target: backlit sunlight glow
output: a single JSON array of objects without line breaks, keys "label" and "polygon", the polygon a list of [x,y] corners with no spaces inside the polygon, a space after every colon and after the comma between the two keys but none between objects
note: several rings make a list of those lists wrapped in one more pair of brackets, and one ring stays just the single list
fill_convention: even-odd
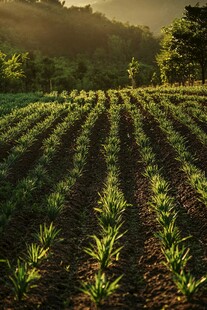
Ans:
[{"label": "backlit sunlight glow", "polygon": [[65,5],[69,7],[72,6],[84,6],[89,4],[93,4],[97,3],[97,0],[76,0],[78,1],[70,0],[66,0]]}]

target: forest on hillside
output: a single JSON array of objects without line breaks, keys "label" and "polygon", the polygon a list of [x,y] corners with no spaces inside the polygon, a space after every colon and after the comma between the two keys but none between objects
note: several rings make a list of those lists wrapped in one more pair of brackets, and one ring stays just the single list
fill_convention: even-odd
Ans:
[{"label": "forest on hillside", "polygon": [[[54,0],[17,0],[15,1],[0,1],[0,92],[22,92],[41,91],[46,92],[78,89],[93,90],[125,87],[130,85],[136,86],[156,85],[161,83],[178,84],[192,83],[196,80],[200,79],[204,85],[207,63],[207,6],[200,7],[198,3],[195,7],[188,6],[184,7],[184,17],[176,20],[164,29],[161,37],[155,37],[148,26],[137,26],[123,23],[109,19],[100,12],[94,12],[90,4],[83,7],[66,7],[64,1]],[[136,68],[131,67],[136,64]]]},{"label": "forest on hillside", "polygon": [[120,22],[112,21],[108,19],[101,13],[94,12],[90,6],[82,7],[73,7],[67,8],[58,2],[50,6],[47,2],[36,3],[22,2],[16,2],[0,3],[0,50],[8,55],[15,52],[28,52],[27,59],[24,64],[25,79],[13,86],[13,89],[20,88],[24,91],[33,91],[41,88],[45,91],[53,90],[76,89],[104,89],[124,86],[129,83],[127,72],[127,67],[132,57],[139,59],[142,70],[139,76],[139,84],[149,84],[153,73],[155,69],[155,56],[159,49],[159,40],[153,36],[148,27],[141,27],[129,25],[125,25]]}]

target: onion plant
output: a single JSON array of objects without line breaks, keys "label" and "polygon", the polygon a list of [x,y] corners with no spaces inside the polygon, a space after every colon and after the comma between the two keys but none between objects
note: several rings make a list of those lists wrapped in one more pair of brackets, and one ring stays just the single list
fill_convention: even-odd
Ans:
[{"label": "onion plant", "polygon": [[118,189],[117,184],[114,184],[114,186],[111,186],[110,181],[110,174],[108,180],[109,183],[104,192],[102,196],[101,194],[98,204],[100,205],[94,209],[98,212],[98,219],[102,228],[107,230],[110,225],[111,228],[115,227],[121,223],[122,219],[122,215],[128,205],[126,201],[124,199],[123,193]]}]

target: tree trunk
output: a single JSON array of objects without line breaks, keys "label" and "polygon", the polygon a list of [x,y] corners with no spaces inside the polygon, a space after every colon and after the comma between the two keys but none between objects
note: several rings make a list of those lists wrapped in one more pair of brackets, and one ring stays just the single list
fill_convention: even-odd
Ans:
[{"label": "tree trunk", "polygon": [[205,83],[205,65],[203,64],[201,64],[202,80],[202,85],[206,84]]},{"label": "tree trunk", "polygon": [[135,89],[136,87],[136,82],[134,78],[131,79],[132,83],[132,88]]},{"label": "tree trunk", "polygon": [[49,83],[49,91],[52,92],[53,88],[52,84],[52,80],[50,78]]}]

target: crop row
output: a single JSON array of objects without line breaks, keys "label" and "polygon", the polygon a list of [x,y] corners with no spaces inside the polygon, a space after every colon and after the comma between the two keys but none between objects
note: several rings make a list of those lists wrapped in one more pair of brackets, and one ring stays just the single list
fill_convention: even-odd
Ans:
[{"label": "crop row", "polygon": [[[187,240],[191,236],[185,233],[185,238],[178,224],[178,206],[170,188],[170,184],[165,178],[151,139],[145,131],[145,123],[147,114],[159,128],[170,147],[176,154],[175,161],[180,162],[179,168],[185,175],[188,182],[198,195],[203,204],[207,207],[207,182],[205,174],[196,164],[196,158],[192,155],[187,146],[186,139],[175,127],[178,122],[187,127],[190,133],[206,147],[207,140],[204,125],[201,129],[199,123],[206,124],[205,92],[201,88],[198,92],[200,98],[196,103],[195,96],[195,89],[188,89],[177,92],[181,102],[174,101],[175,91],[161,89],[135,90],[131,89],[90,92],[81,91],[65,92],[61,94],[62,103],[34,103],[14,110],[0,119],[0,136],[2,148],[12,146],[8,151],[8,155],[0,163],[0,189],[1,193],[0,218],[0,234],[5,238],[7,231],[16,215],[33,210],[34,214],[39,212],[41,222],[36,225],[34,234],[23,241],[22,251],[12,260],[4,258],[0,261],[8,267],[2,272],[3,276],[0,283],[10,288],[12,297],[19,301],[25,299],[32,288],[38,285],[38,281],[45,276],[41,268],[43,261],[52,259],[53,253],[52,248],[61,240],[62,228],[57,220],[63,216],[67,209],[67,202],[77,181],[85,171],[91,140],[91,133],[96,123],[102,114],[106,112],[110,124],[109,133],[106,140],[102,146],[106,167],[106,174],[97,204],[93,210],[95,216],[97,220],[97,229],[90,238],[90,243],[81,249],[94,264],[87,264],[92,267],[89,272],[92,276],[91,280],[81,281],[78,290],[89,297],[98,308],[113,293],[122,294],[121,287],[125,275],[118,273],[119,258],[122,254],[123,240],[129,241],[127,231],[124,231],[124,216],[130,207],[125,199],[125,193],[121,190],[120,179],[120,163],[120,154],[121,136],[120,138],[121,113],[126,113],[133,126],[132,135],[141,159],[139,164],[144,167],[144,178],[149,186],[146,191],[150,190],[149,209],[160,226],[154,233],[160,243],[159,250],[163,257],[164,263],[178,290],[190,301],[194,295],[207,281],[206,274],[200,278],[191,271],[190,264],[193,253],[187,246]],[[53,164],[57,167],[62,159],[60,155],[63,145],[69,143],[71,129],[78,123],[80,124],[74,144],[72,161],[68,160],[68,169],[54,177],[55,181],[49,179]],[[29,154],[32,147],[39,139],[43,139],[35,161],[22,178],[18,175],[14,182],[11,177],[15,170],[16,165]],[[40,193],[40,197],[34,197]]]},{"label": "crop row", "polygon": [[[69,192],[77,179],[81,174],[86,161],[89,146],[91,130],[100,114],[104,109],[104,105],[99,103],[91,111],[82,127],[81,133],[76,142],[76,148],[73,160],[73,168],[65,178],[57,183],[53,191],[46,197],[42,206],[46,216],[51,221],[49,225],[45,224],[43,216],[43,222],[34,236],[36,241],[26,245],[26,249],[24,254],[18,258],[14,266],[7,260],[1,260],[2,263],[6,263],[8,268],[8,281],[14,292],[16,300],[22,300],[27,294],[30,288],[35,287],[38,280],[42,276],[38,270],[39,265],[41,264],[42,260],[47,258],[51,253],[50,248],[59,240],[58,236],[61,231],[54,226],[53,222],[63,209],[65,197]],[[27,178],[20,182],[16,188],[11,200],[5,202],[1,216],[5,215],[8,225],[8,220],[14,210],[15,206],[21,203],[25,204],[25,201],[31,193],[36,187],[37,183],[41,184],[44,166],[47,165],[56,151],[59,145],[61,137],[72,123],[81,116],[81,114],[89,110],[90,104],[75,108],[74,113],[70,110],[64,121],[57,126],[52,134],[44,143],[44,152],[34,170],[28,174]],[[99,100],[102,102],[103,98]]]},{"label": "crop row", "polygon": [[99,234],[92,236],[93,241],[84,251],[97,261],[99,268],[94,277],[94,282],[86,283],[82,283],[81,291],[88,295],[89,295],[92,301],[98,306],[119,287],[119,282],[122,277],[122,275],[115,279],[109,280],[106,275],[110,266],[116,261],[118,260],[122,246],[119,246],[120,238],[124,235],[120,231],[122,224],[123,224],[122,215],[126,208],[127,204],[120,189],[119,180],[119,169],[118,156],[120,149],[119,127],[121,106],[117,104],[118,98],[114,93],[109,91],[108,95],[109,95],[111,105],[109,110],[110,130],[106,143],[104,145],[105,157],[107,168],[107,175],[104,188],[101,194],[98,203],[98,207],[95,208],[97,215],[100,228]]},{"label": "crop row", "polygon": [[190,237],[190,236],[183,238],[176,224],[177,216],[175,200],[169,195],[169,185],[163,177],[160,169],[157,164],[155,154],[150,144],[150,140],[145,133],[143,129],[143,122],[141,114],[138,108],[130,103],[130,99],[127,95],[123,93],[122,96],[126,105],[127,109],[131,115],[134,123],[135,137],[137,143],[140,151],[143,163],[145,166],[145,175],[149,180],[151,187],[152,195],[150,205],[155,212],[157,220],[161,227],[162,228],[156,235],[159,239],[161,243],[162,251],[166,259],[165,264],[173,274],[173,279],[179,290],[182,293],[189,299],[197,290],[200,285],[207,280],[205,276],[197,280],[193,276],[189,271],[186,271],[186,264],[190,259],[189,248],[186,248],[184,241]]}]

